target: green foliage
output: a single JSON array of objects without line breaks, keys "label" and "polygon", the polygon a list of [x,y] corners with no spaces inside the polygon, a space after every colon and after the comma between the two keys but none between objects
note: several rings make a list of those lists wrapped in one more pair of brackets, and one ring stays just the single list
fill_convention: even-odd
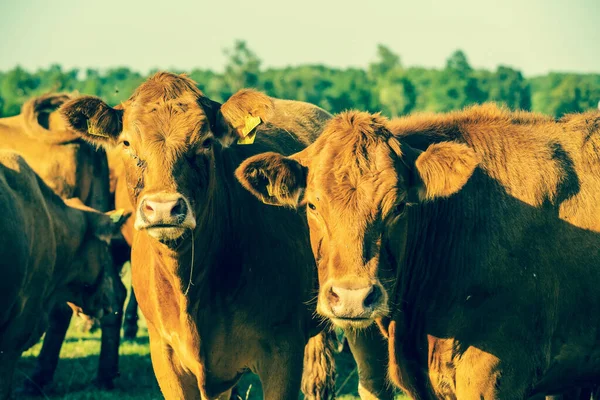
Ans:
[{"label": "green foliage", "polygon": [[380,110],[385,114],[391,117],[395,117],[409,113],[415,107],[417,95],[415,86],[407,76],[406,72],[402,66],[400,60],[400,56],[394,53],[388,48],[382,45],[378,45],[377,56],[377,60],[369,65],[369,77],[372,83],[372,89],[373,93],[371,105],[372,109]]},{"label": "green foliage", "polygon": [[596,108],[600,99],[600,74],[568,74],[550,73],[548,76],[535,78],[531,80],[532,92],[532,110],[553,115],[559,117],[567,113],[584,111],[589,109]]},{"label": "green foliage", "polygon": [[520,72],[509,67],[499,66],[495,73],[487,71],[478,71],[477,76],[482,89],[487,95],[487,100],[502,103],[513,109],[520,109],[531,110],[531,93],[530,84],[524,78]]},{"label": "green foliage", "polygon": [[237,40],[232,49],[226,49],[224,52],[228,59],[225,68],[225,72],[223,78],[227,92],[227,97],[239,90],[248,87],[257,87],[259,81],[260,67],[261,61],[253,51],[249,49],[245,41]]},{"label": "green foliage", "polygon": [[[501,65],[494,71],[473,69],[465,53],[459,50],[450,55],[443,70],[417,67],[406,68],[402,65],[400,56],[384,45],[378,45],[375,58],[366,69],[356,68],[341,69],[320,65],[303,65],[278,68],[261,69],[261,60],[245,41],[240,40],[224,51],[227,57],[223,72],[195,69],[188,73],[204,93],[216,101],[224,101],[241,88],[253,87],[279,98],[295,99],[314,103],[334,113],[349,109],[380,111],[391,118],[417,111],[443,112],[462,108],[471,104],[494,101],[515,109],[532,110],[559,117],[566,113],[583,111],[596,108],[600,97],[600,74],[568,74],[554,73],[529,79],[524,78],[520,71]],[[52,91],[73,91],[102,97],[114,106],[127,99],[148,76],[123,67],[100,71],[96,69],[78,70],[64,70],[57,64],[48,68],[30,72],[18,66],[9,71],[0,72],[0,116],[11,116],[19,113],[21,104],[32,96]]]}]

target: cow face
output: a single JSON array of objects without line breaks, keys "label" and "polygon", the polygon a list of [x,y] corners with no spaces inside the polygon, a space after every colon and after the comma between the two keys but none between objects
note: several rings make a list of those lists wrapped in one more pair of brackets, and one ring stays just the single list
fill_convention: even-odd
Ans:
[{"label": "cow face", "polygon": [[110,241],[119,235],[121,228],[131,213],[113,212],[102,214],[83,205],[78,199],[70,199],[65,202],[71,207],[80,210],[84,221],[85,231],[80,242],[69,270],[70,274],[67,299],[76,311],[99,318],[105,313],[119,312],[126,295],[126,290],[120,278],[118,270],[114,264],[110,247]]},{"label": "cow face", "polygon": [[215,162],[213,150],[218,145],[213,132],[214,123],[219,104],[209,100],[198,90],[193,81],[185,77],[166,73],[159,73],[140,86],[127,102],[115,108],[110,107],[100,99],[89,97],[81,97],[67,103],[60,109],[69,126],[92,142],[117,149],[123,162],[130,199],[136,210],[135,229],[146,232],[150,237],[170,246],[175,246],[195,228],[207,188],[211,179],[211,167]]},{"label": "cow face", "polygon": [[318,267],[320,287],[317,311],[342,327],[364,328],[378,318],[388,315],[396,270],[404,255],[408,223],[407,215],[411,204],[450,195],[460,190],[469,178],[477,164],[475,153],[466,145],[448,142],[432,145],[423,153],[404,144],[387,129],[387,119],[366,113],[348,112],[337,116],[329,122],[320,138],[305,150],[287,158],[275,153],[265,153],[248,159],[236,170],[236,176],[243,186],[265,203],[295,207],[306,206],[312,248]]}]

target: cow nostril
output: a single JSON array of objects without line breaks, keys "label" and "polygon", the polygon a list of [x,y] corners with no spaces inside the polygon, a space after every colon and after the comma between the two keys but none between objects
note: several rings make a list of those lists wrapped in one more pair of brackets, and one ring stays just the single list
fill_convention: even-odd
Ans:
[{"label": "cow nostril", "polygon": [[144,203],[143,207],[144,211],[151,212],[155,211],[154,210],[148,202],[144,202]]},{"label": "cow nostril", "polygon": [[331,306],[333,306],[337,305],[340,299],[338,294],[332,289],[334,288],[330,288],[328,292],[328,299]]},{"label": "cow nostril", "polygon": [[187,207],[184,200],[182,199],[178,199],[176,203],[171,210],[171,216],[176,217],[174,216],[185,215],[187,212]]},{"label": "cow nostril", "polygon": [[363,302],[363,304],[365,308],[369,308],[373,306],[379,301],[381,294],[380,289],[376,286],[372,286],[371,290],[365,298]]}]

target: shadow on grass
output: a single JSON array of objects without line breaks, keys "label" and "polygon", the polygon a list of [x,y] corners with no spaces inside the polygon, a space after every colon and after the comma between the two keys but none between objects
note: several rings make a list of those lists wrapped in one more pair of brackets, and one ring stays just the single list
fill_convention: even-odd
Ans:
[{"label": "shadow on grass", "polygon": [[[149,355],[137,355],[121,355],[119,363],[120,376],[115,381],[115,389],[110,391],[100,390],[92,384],[97,372],[98,355],[94,355],[78,358],[61,358],[56,373],[53,383],[43,390],[48,399],[110,399],[114,398],[123,399],[162,399],[153,371]],[[34,369],[36,357],[30,356],[21,359],[16,370],[13,389],[20,386]],[[20,397],[20,399],[39,399],[39,397]]]},{"label": "shadow on grass", "polygon": [[[148,336],[142,335],[133,341],[123,342],[120,352],[120,376],[115,381],[115,389],[111,391],[101,390],[92,385],[96,375],[98,362],[99,338],[94,336],[79,335],[69,337],[63,348],[54,381],[44,391],[47,399],[51,400],[126,399],[124,400],[163,399],[154,375],[149,354]],[[337,397],[344,399],[358,399],[358,379],[353,358],[349,353],[336,354],[337,380]],[[257,375],[249,373],[243,376],[237,387],[238,394],[244,400],[262,400],[262,388]],[[25,354],[20,360],[15,375],[13,388],[20,386],[34,369],[37,350]],[[19,399],[29,400],[40,399],[32,397],[19,397]]]}]

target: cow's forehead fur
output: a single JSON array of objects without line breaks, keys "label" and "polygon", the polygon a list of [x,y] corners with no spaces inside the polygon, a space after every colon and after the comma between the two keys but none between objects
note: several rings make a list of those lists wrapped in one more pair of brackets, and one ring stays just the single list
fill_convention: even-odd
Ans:
[{"label": "cow's forehead fur", "polygon": [[168,73],[158,73],[149,79],[138,88],[124,106],[125,110],[124,125],[127,132],[137,139],[136,144],[142,153],[161,155],[176,158],[187,152],[200,138],[208,121],[207,117],[199,103],[199,99],[204,96],[191,80],[187,77]]},{"label": "cow's forehead fur", "polygon": [[315,143],[309,157],[308,192],[325,199],[330,210],[340,214],[367,217],[372,220],[379,213],[386,214],[397,200],[399,176],[394,166],[394,161],[400,155],[395,153],[390,146],[390,140],[396,141],[386,127],[387,121],[383,116],[359,112],[347,112],[337,116],[327,125],[322,135]]}]

